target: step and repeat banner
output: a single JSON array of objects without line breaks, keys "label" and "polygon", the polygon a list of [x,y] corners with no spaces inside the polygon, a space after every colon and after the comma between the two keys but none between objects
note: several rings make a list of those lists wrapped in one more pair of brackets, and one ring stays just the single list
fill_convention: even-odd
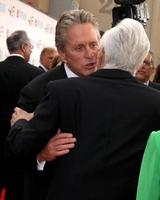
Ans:
[{"label": "step and repeat banner", "polygon": [[55,32],[56,20],[53,19],[41,12],[24,3],[17,0],[0,0],[0,61],[6,58],[9,54],[6,45],[6,39],[13,31],[20,30],[25,30],[27,33],[34,47],[31,54],[30,63],[31,63],[38,66],[39,62],[39,57],[40,53],[43,48],[48,46],[50,47],[54,47],[55,45]]}]

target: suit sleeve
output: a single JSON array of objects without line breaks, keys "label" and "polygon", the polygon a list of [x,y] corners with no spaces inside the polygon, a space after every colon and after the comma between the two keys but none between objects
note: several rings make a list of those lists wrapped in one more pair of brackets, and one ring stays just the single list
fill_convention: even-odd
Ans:
[{"label": "suit sleeve", "polygon": [[34,118],[28,122],[24,122],[24,120],[20,120],[16,122],[14,126],[11,128],[6,141],[6,153],[9,158],[14,160],[18,160],[19,159],[28,162],[28,160],[33,159],[44,147],[52,136],[56,133],[59,126],[58,121],[59,123],[58,117],[59,119],[58,108],[58,96],[55,91],[52,87],[51,83],[47,90],[48,91],[46,96],[45,96],[40,104],[37,108],[35,112]]},{"label": "suit sleeve", "polygon": [[46,88],[50,78],[49,74],[45,73],[40,76],[36,78],[24,87],[21,91],[19,96],[18,107],[19,107],[27,111],[28,112],[34,112],[36,108],[40,102],[46,92]]}]

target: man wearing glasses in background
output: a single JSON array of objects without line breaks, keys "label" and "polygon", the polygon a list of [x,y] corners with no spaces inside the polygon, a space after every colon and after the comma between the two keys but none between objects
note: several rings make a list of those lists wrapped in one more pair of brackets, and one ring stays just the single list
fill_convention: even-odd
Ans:
[{"label": "man wearing glasses in background", "polygon": [[152,74],[153,76],[154,70],[153,55],[153,54],[150,50],[149,52],[140,68],[139,68],[135,74],[136,79],[146,85],[156,89],[160,90],[160,84],[150,81]]},{"label": "man wearing glasses in background", "polygon": [[42,73],[42,71],[36,67],[28,63],[33,47],[28,36],[26,32],[22,30],[19,30],[14,32],[8,37],[6,41],[8,49],[10,54],[4,61],[0,62],[0,91],[1,95],[0,112],[0,158],[1,162],[0,167],[0,196],[4,191],[5,195],[5,199],[8,200],[14,199],[17,200],[21,200],[22,196],[23,178],[22,174],[13,170],[6,169],[10,166],[5,162],[4,157],[4,145],[6,137],[10,128],[10,119],[13,112],[14,108],[17,104],[18,99],[20,90],[28,83],[34,78],[38,75]]}]

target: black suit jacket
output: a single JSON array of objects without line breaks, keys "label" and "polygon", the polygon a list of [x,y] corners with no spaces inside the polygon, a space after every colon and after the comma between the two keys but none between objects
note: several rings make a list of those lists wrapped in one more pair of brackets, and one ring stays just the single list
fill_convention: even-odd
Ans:
[{"label": "black suit jacket", "polygon": [[[4,161],[4,147],[5,139],[7,135],[10,128],[10,119],[15,107],[17,104],[20,90],[30,81],[35,77],[41,73],[41,71],[36,67],[26,62],[23,58],[16,56],[11,56],[4,60],[4,61],[0,62],[0,92],[1,96],[0,101],[0,160],[1,158],[0,165],[0,186],[3,181],[2,181],[2,176],[3,176],[5,180],[4,181],[5,182],[9,179],[10,182],[11,178],[15,179],[15,177],[13,178],[13,175],[14,174],[10,175],[7,169],[7,165]],[[10,165],[9,168],[13,168]],[[13,184],[11,187],[14,186]],[[13,198],[15,197],[10,197]]]},{"label": "black suit jacket", "polygon": [[33,112],[38,104],[39,104],[41,99],[43,96],[45,92],[46,87],[49,81],[53,81],[59,79],[67,78],[67,76],[64,68],[64,64],[60,64],[62,65],[58,65],[56,68],[49,70],[50,71],[44,73],[40,76],[36,78],[24,87],[20,93],[19,101],[18,104],[19,104],[18,106],[25,110],[29,112]]},{"label": "black suit jacket", "polygon": [[[77,139],[76,146],[69,154],[51,162],[48,170],[50,174],[50,181],[45,200],[76,200],[115,200],[119,199],[130,200],[135,200],[137,181],[139,173],[139,169],[146,142],[151,131],[160,129],[160,109],[159,105],[160,99],[160,92],[139,83],[127,72],[119,70],[103,69],[87,77],[75,78],[51,82],[48,87],[48,93],[36,110],[34,118],[28,123],[24,120],[19,120],[12,128],[7,139],[7,152],[10,158],[18,159],[25,161],[29,160],[40,151],[59,127],[63,131],[72,132]],[[37,196],[40,190],[27,191],[26,195],[28,194]]]},{"label": "black suit jacket", "polygon": [[[20,93],[19,101],[18,102],[18,106],[25,110],[32,113],[40,102],[45,93],[45,90],[49,81],[54,81],[54,80],[67,78],[67,76],[64,68],[64,64],[62,62],[62,64],[57,66],[57,67],[46,72],[36,78],[24,87]],[[31,199],[37,198],[40,200],[44,200],[44,196],[46,195],[46,191],[48,190],[48,186],[50,181],[50,174],[48,170],[48,162],[47,164],[46,162],[45,168],[47,168],[44,172],[39,171],[35,170],[37,162],[34,163],[34,161],[36,161],[36,157],[33,158],[33,163],[31,164],[30,163],[31,162],[26,163],[27,167],[29,163],[29,172],[25,174],[25,179],[26,179],[25,183],[27,186],[27,188],[30,187],[30,191],[35,190],[38,188],[39,192],[38,197],[37,194],[34,198],[34,191],[31,196],[28,192],[25,192],[25,199],[28,199],[33,198]]]},{"label": "black suit jacket", "polygon": [[1,135],[0,133],[1,138],[0,143],[0,154],[4,151],[2,151],[4,140],[8,132],[10,127],[10,123],[11,115],[13,112],[13,110],[17,104],[20,90],[29,82],[34,78],[42,72],[39,69],[32,65],[26,62],[23,58],[16,56],[12,56],[8,58],[0,63],[0,91],[1,95],[0,112],[0,129]]}]

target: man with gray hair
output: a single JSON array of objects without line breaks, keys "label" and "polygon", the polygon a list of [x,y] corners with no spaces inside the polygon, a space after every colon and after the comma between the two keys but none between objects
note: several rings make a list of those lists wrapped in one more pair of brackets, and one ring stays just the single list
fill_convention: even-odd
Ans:
[{"label": "man with gray hair", "polygon": [[18,195],[22,194],[21,189],[23,182],[24,181],[18,178],[20,175],[14,171],[11,171],[12,168],[4,161],[4,147],[5,139],[7,135],[10,128],[10,119],[12,115],[14,108],[17,104],[20,90],[29,82],[38,75],[41,74],[41,70],[34,66],[28,63],[32,50],[31,42],[26,32],[22,30],[19,30],[14,32],[8,37],[6,41],[7,45],[10,55],[4,61],[0,62],[0,91],[1,95],[0,112],[0,155],[1,162],[0,167],[0,188],[7,188],[6,196],[6,200],[14,199],[19,200],[23,198]]},{"label": "man with gray hair", "polygon": [[[22,117],[17,121],[11,129],[7,139],[7,152],[9,157],[16,160],[30,161],[43,148],[59,127],[63,131],[71,132],[77,140],[75,148],[71,150],[69,154],[54,161],[50,166],[49,174],[51,178],[46,195],[45,200],[66,200],[86,200],[90,199],[95,200],[115,200],[119,199],[130,200],[135,200],[137,183],[139,173],[139,169],[146,142],[151,131],[159,129],[160,107],[159,109],[160,96],[159,92],[140,83],[132,76],[143,61],[149,50],[150,44],[147,36],[143,27],[139,22],[132,19],[124,19],[115,27],[105,32],[101,40],[104,58],[102,64],[102,69],[86,77],[82,77],[56,81],[49,83],[46,96],[37,108],[34,117],[28,122]],[[33,192],[38,194],[38,190]]]},{"label": "man with gray hair", "polygon": [[[99,50],[100,42],[100,37],[97,19],[93,14],[85,10],[82,9],[78,10],[74,10],[66,11],[62,14],[57,22],[56,29],[56,35],[55,40],[57,49],[61,59],[62,63],[55,68],[43,74],[32,81],[23,88],[20,94],[19,103],[19,107],[29,112],[34,112],[35,108],[40,102],[45,92],[46,87],[49,81],[55,81],[53,80],[89,75],[97,70],[97,54]],[[30,183],[30,188],[33,192],[25,192],[25,199],[33,198],[34,199],[40,199],[44,200],[42,193],[47,189],[48,190],[47,184],[51,178],[50,176],[45,177],[45,174],[48,174],[48,165],[54,165],[54,159],[59,156],[69,153],[70,149],[74,147],[75,138],[73,138],[73,135],[65,133],[58,133],[51,139],[42,152],[37,156],[39,161],[45,157],[45,160],[48,161],[52,160],[52,162],[46,162],[43,172],[32,170],[31,174],[32,186]],[[34,190],[35,192],[37,187],[39,190],[39,196],[34,196]],[[33,164],[32,167],[31,169],[35,169],[34,168]],[[49,157],[51,152],[51,158]],[[30,179],[27,177],[28,181]],[[36,162],[36,156],[35,159]]]},{"label": "man with gray hair", "polygon": [[57,22],[56,26],[55,41],[58,53],[62,62],[62,63],[55,68],[56,69],[51,70],[39,77],[38,77],[24,87],[20,94],[19,103],[19,107],[29,112],[33,112],[43,96],[47,83],[54,80],[67,78],[81,76],[85,76],[91,74],[97,70],[96,61],[97,63],[97,55],[99,48],[99,43],[100,37],[97,20],[93,14],[82,9],[80,10],[74,10],[66,11],[62,14]]}]

